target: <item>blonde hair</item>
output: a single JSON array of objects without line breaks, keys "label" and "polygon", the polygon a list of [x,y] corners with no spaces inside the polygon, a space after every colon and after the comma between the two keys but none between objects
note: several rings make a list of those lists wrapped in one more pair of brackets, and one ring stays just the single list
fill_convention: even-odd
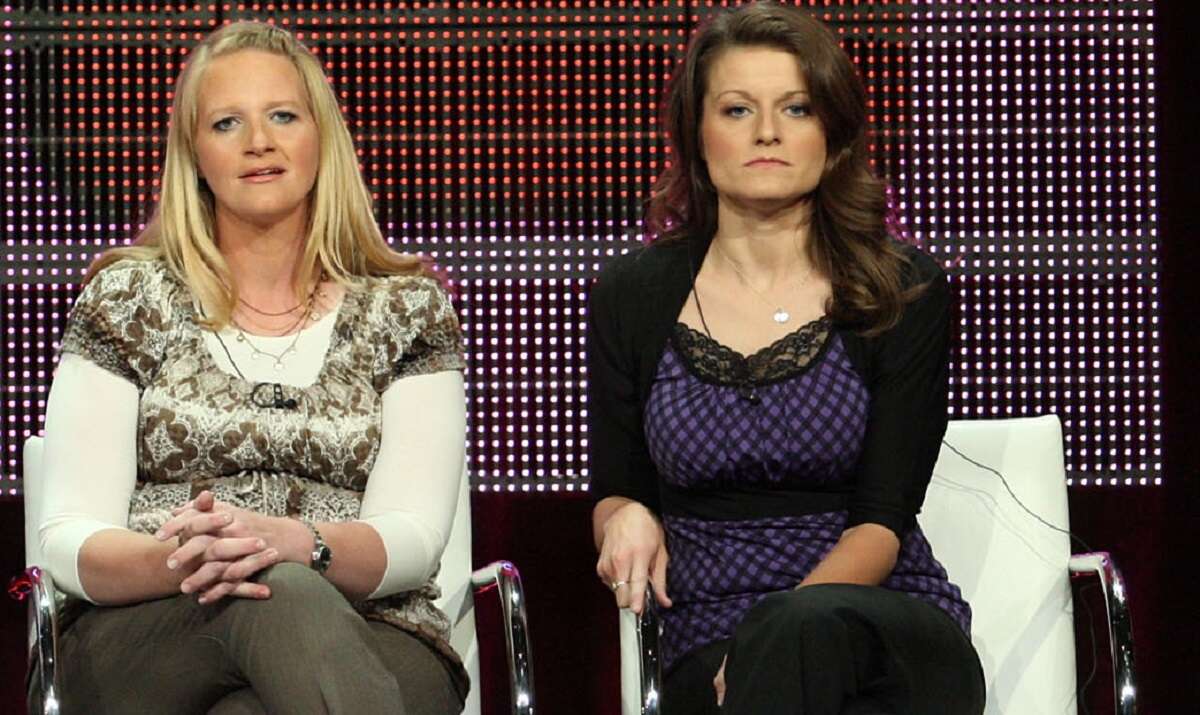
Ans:
[{"label": "blonde hair", "polygon": [[381,275],[430,275],[422,258],[396,253],[384,241],[372,212],[372,199],[360,172],[352,139],[333,91],[318,60],[287,31],[258,22],[239,22],[217,29],[196,47],[176,83],[158,202],[146,226],[131,246],[107,250],[90,266],[84,284],[106,266],[123,259],[148,260],[164,259],[172,273],[186,284],[206,309],[205,326],[218,329],[228,324],[237,301],[237,290],[225,261],[216,244],[214,195],[199,179],[194,142],[200,81],[212,59],[244,50],[259,50],[287,57],[300,75],[319,136],[319,163],[310,199],[308,234],[297,277],[297,300],[302,300],[313,283],[322,276],[346,286],[358,285],[363,277]]}]

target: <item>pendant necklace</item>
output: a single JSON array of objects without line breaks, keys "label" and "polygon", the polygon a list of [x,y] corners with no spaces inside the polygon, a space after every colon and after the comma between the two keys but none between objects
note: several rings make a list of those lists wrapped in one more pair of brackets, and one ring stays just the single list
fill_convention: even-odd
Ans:
[{"label": "pendant necklace", "polygon": [[230,320],[237,332],[237,342],[245,344],[251,351],[251,359],[269,358],[273,360],[272,367],[277,371],[283,371],[285,357],[294,352],[305,320],[317,321],[320,316],[314,308],[314,303],[317,292],[315,287],[304,304],[304,309],[298,320],[289,327],[287,332],[295,331],[292,341],[281,353],[272,353],[260,348],[251,341],[242,326],[235,320]]},{"label": "pendant necklace", "polygon": [[[763,292],[759,291],[749,280],[735,261],[728,256],[718,242],[713,244],[724,259],[735,271],[743,283],[765,304],[769,306],[773,304]],[[787,323],[791,317],[790,312],[781,305],[778,305],[773,312],[772,319],[775,323],[782,325]],[[800,279],[798,287],[803,287],[811,277],[812,267],[810,266]],[[797,247],[797,254],[799,258],[799,251]]]}]

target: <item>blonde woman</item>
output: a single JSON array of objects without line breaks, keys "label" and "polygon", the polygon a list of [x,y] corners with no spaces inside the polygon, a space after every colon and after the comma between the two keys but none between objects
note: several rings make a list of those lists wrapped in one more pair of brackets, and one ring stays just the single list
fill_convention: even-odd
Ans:
[{"label": "blonde woman", "polygon": [[287,32],[261,24],[236,22],[200,42],[178,82],[167,142],[160,203],[136,246],[107,252],[92,268],[68,322],[46,412],[45,510],[39,531],[46,560],[69,599],[60,647],[67,711],[128,712],[157,708],[175,712],[460,712],[469,683],[448,643],[448,621],[434,606],[436,570],[451,527],[463,459],[465,420],[459,325],[446,294],[417,259],[393,253],[380,236],[346,125],[319,63]]}]

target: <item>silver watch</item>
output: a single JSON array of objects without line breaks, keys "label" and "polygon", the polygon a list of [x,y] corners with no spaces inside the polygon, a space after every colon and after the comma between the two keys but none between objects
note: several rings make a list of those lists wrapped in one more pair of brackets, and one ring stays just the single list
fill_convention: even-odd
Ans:
[{"label": "silver watch", "polygon": [[311,554],[310,567],[319,573],[324,574],[328,569],[332,560],[332,551],[323,538],[318,530],[310,523],[304,522],[311,532],[313,536],[313,549]]}]

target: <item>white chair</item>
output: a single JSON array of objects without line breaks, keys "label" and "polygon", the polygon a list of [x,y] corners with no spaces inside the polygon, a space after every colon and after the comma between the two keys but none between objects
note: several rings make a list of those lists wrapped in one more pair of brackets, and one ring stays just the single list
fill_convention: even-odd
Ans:
[{"label": "white chair", "polygon": [[[451,645],[462,659],[470,675],[472,686],[463,711],[465,715],[481,714],[479,652],[475,629],[474,595],[495,587],[500,598],[507,644],[512,710],[515,715],[534,715],[532,660],[526,620],[524,596],[518,571],[510,562],[498,561],[472,573],[471,564],[470,487],[464,472],[453,528],[443,556],[438,581],[443,595],[436,603],[452,621]],[[29,712],[58,715],[60,709],[61,674],[57,666],[57,614],[60,598],[50,573],[37,565],[42,563],[38,530],[41,495],[42,438],[30,437],[24,445],[24,504],[27,570],[9,587],[12,594],[29,602],[29,654],[34,686],[30,695]]]},{"label": "white chair", "polygon": [[[1098,577],[1105,599],[1114,676],[1115,713],[1133,715],[1137,711],[1131,628],[1124,581],[1108,553],[1071,554],[1061,427],[1057,417],[950,422],[919,520],[937,556],[972,607],[972,640],[980,656],[987,685],[986,715],[1076,713],[1076,674],[1071,577]],[[622,715],[658,715],[661,679],[657,641],[660,627],[653,613],[640,619],[625,609],[620,615]]]}]

